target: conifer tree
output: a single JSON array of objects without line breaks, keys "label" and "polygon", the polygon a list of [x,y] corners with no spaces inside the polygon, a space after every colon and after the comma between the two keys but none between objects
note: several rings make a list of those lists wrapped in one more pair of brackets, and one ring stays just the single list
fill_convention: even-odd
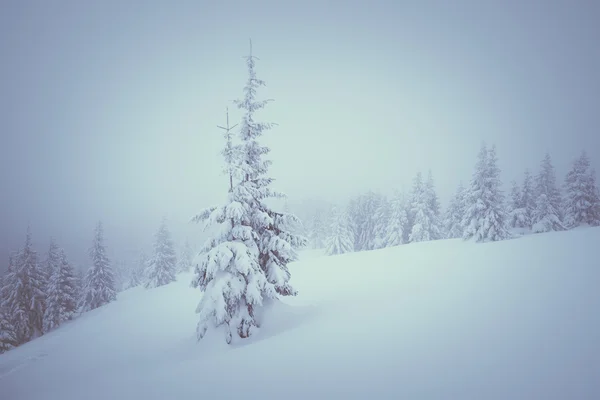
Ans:
[{"label": "conifer tree", "polygon": [[453,197],[451,198],[450,203],[446,211],[445,224],[446,237],[450,239],[453,238],[461,238],[463,235],[463,229],[462,222],[465,212],[465,201],[466,189],[461,181]]},{"label": "conifer tree", "polygon": [[264,131],[271,128],[272,124],[254,121],[255,112],[263,108],[269,101],[256,99],[257,89],[266,84],[255,74],[255,58],[251,55],[246,58],[248,73],[248,80],[244,89],[244,98],[235,103],[244,111],[240,132],[241,143],[238,154],[227,166],[237,182],[231,185],[228,201],[225,205],[205,210],[195,217],[195,221],[205,221],[210,225],[216,223],[223,226],[221,233],[207,242],[195,268],[195,278],[192,284],[205,292],[197,309],[200,316],[197,328],[198,339],[202,339],[210,327],[223,327],[227,344],[233,341],[232,331],[236,332],[239,338],[248,338],[261,324],[261,311],[265,306],[283,296],[296,295],[295,291],[289,283],[291,277],[287,264],[297,258],[295,249],[306,244],[306,239],[290,232],[289,227],[299,221],[294,215],[272,211],[264,202],[269,198],[284,198],[285,196],[269,188],[273,179],[266,176],[271,161],[262,159],[270,150],[259,144],[258,140]]},{"label": "conifer tree", "polygon": [[510,203],[508,207],[508,211],[510,219],[509,227],[516,228],[521,227],[523,219],[524,219],[522,215],[521,190],[517,182],[513,180],[511,184]]},{"label": "conifer tree", "polygon": [[0,305],[0,354],[1,354],[17,346],[18,345],[16,333],[10,319],[9,313],[4,307]]},{"label": "conifer tree", "polygon": [[580,156],[574,163],[572,168],[567,175],[565,181],[565,193],[566,197],[565,206],[565,222],[570,227],[576,227],[581,225],[600,226],[600,196],[596,184],[595,171],[591,169],[589,158],[584,150]]},{"label": "conifer tree", "polygon": [[313,249],[322,249],[325,245],[326,232],[322,214],[321,210],[317,209],[313,214],[311,231],[310,233],[310,237]]},{"label": "conifer tree", "polygon": [[409,237],[409,242],[417,242],[433,240],[440,237],[441,233],[439,229],[439,223],[436,219],[432,206],[433,200],[431,191],[427,183],[423,183],[422,175],[419,171],[413,180],[413,186],[411,206],[411,215],[412,225]]},{"label": "conifer tree", "polygon": [[104,232],[102,223],[99,221],[96,227],[92,246],[89,251],[92,264],[86,273],[80,308],[82,312],[90,311],[116,300],[117,294],[115,287],[114,273],[110,265],[110,262],[106,254],[106,249],[104,243]]},{"label": "conifer tree", "polygon": [[561,231],[566,229],[562,221],[562,217],[561,206],[562,202],[559,188],[557,188],[555,171],[550,156],[547,152],[542,162],[540,171],[536,178],[536,206],[533,215],[533,226],[532,230],[536,233],[554,231]]},{"label": "conifer tree", "polygon": [[44,331],[47,332],[58,327],[64,322],[72,319],[77,309],[77,299],[78,295],[77,291],[77,279],[73,268],[68,261],[66,256],[64,250],[60,249],[52,242],[49,255],[55,252],[56,258],[56,262],[49,263],[50,271],[50,275],[47,293],[46,304],[47,304],[44,316]]},{"label": "conifer tree", "polygon": [[505,240],[512,237],[507,228],[508,224],[508,218],[503,203],[504,196],[500,189],[501,183],[499,178],[500,170],[497,165],[497,159],[495,145],[489,150],[483,144],[480,150],[476,167],[467,196],[467,203],[465,215],[463,222],[464,232],[463,236],[464,240],[473,239],[478,242]]},{"label": "conifer tree", "polygon": [[386,227],[385,247],[393,247],[405,243],[404,236],[404,231],[408,223],[408,219],[405,202],[403,196],[397,192],[394,196],[390,203],[390,214],[388,223]]},{"label": "conifer tree", "polygon": [[5,280],[6,294],[4,310],[7,310],[18,344],[24,343],[39,336],[43,333],[43,317],[45,306],[45,295],[44,290],[46,285],[44,273],[38,264],[37,252],[32,248],[30,227],[27,227],[25,246],[17,255]]},{"label": "conifer tree", "polygon": [[443,236],[443,226],[440,215],[440,204],[439,199],[435,190],[435,186],[433,177],[431,169],[430,171],[429,169],[427,182],[425,184],[425,193],[426,201],[428,205],[428,210],[431,220],[431,230],[430,234],[431,240],[440,240]]},{"label": "conifer tree", "polygon": [[161,223],[158,231],[155,237],[155,242],[154,253],[148,264],[145,287],[148,288],[153,288],[165,285],[176,280],[175,276],[176,272],[177,261],[173,243],[166,224],[166,220],[164,218]]},{"label": "conifer tree", "polygon": [[374,234],[374,238],[372,246],[372,249],[380,249],[386,247],[387,228],[388,226],[390,215],[390,206],[388,200],[382,196],[378,196],[376,199],[376,211],[374,216],[375,218]]},{"label": "conifer tree", "polygon": [[353,247],[354,243],[351,230],[349,228],[349,221],[347,213],[334,207],[332,212],[333,218],[330,235],[327,240],[326,253],[328,255],[335,255],[348,253],[353,251]]}]

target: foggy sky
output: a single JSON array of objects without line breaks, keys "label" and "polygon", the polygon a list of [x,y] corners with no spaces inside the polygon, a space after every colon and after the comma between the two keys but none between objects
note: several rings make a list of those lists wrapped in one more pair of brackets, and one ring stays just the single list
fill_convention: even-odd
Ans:
[{"label": "foggy sky", "polygon": [[258,75],[268,83],[259,96],[276,99],[259,117],[280,124],[263,138],[272,151],[274,187],[288,194],[292,205],[313,197],[336,202],[370,189],[387,193],[410,185],[415,172],[431,169],[444,205],[460,180],[468,182],[482,141],[497,145],[505,191],[512,179],[520,179],[525,168],[535,171],[546,150],[551,153],[561,182],[571,162],[585,147],[595,167],[600,168],[599,98],[600,86],[600,3],[588,1],[457,1],[293,1],[4,1],[0,15],[0,129],[2,152],[0,159],[0,268],[6,265],[8,252],[22,246],[28,222],[31,226],[35,247],[43,253],[52,234],[76,264],[85,266],[96,220],[103,219],[109,253],[116,258],[149,246],[162,217],[166,216],[176,241],[199,239],[201,228],[186,222],[201,209],[224,199],[228,180],[221,174],[221,133],[215,125],[223,125],[227,105],[234,124],[240,115],[230,101],[240,97],[247,75],[242,57],[248,53],[248,39],[252,37]]}]

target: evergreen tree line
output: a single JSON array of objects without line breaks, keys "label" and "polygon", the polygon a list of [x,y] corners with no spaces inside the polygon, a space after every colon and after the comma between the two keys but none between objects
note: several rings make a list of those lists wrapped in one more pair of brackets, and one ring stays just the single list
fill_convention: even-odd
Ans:
[{"label": "evergreen tree line", "polygon": [[69,261],[64,250],[51,238],[49,250],[42,261],[32,246],[31,232],[28,227],[24,247],[9,256],[9,265],[5,275],[0,275],[0,354],[55,329],[84,312],[90,311],[116,300],[118,291],[141,285],[150,288],[161,286],[174,281],[176,273],[189,271],[192,263],[192,251],[187,241],[177,262],[173,242],[164,220],[163,220],[156,235],[153,255],[149,259],[142,253],[140,263],[129,270],[128,276],[120,286],[115,278],[115,270],[107,256],[102,223],[98,223],[95,229],[93,242],[89,252],[91,263],[85,275],[76,272],[73,266]]},{"label": "evergreen tree line", "polygon": [[352,199],[346,207],[333,207],[327,214],[321,210],[315,211],[309,221],[308,235],[312,248],[324,248],[329,255],[383,248],[409,243],[450,238],[472,239],[478,242],[496,241],[512,238],[520,234],[567,230],[583,225],[600,226],[600,196],[596,181],[595,174],[585,151],[577,158],[565,178],[562,188],[558,185],[550,154],[545,155],[536,174],[526,170],[520,185],[513,181],[509,198],[505,201],[495,145],[489,148],[484,144],[480,149],[474,171],[468,186],[459,184],[446,209],[442,213],[431,170],[425,180],[420,172],[415,175],[410,193],[395,192],[391,199],[371,191]]}]

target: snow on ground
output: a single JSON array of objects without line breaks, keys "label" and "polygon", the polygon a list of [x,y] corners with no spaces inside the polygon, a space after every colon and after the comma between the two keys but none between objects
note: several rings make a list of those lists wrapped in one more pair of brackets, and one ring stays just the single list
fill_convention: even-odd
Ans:
[{"label": "snow on ground", "polygon": [[259,335],[247,342],[228,348],[221,334],[210,334],[200,343],[195,342],[196,306],[202,294],[188,286],[192,274],[180,275],[176,283],[156,289],[135,288],[120,294],[118,300],[0,357],[0,398],[9,400],[32,399],[56,400],[85,399],[416,399],[600,399],[600,263],[599,259],[600,229],[592,228],[528,236],[496,243],[480,244],[451,240],[414,244],[380,250],[322,258],[317,251],[302,252],[302,260],[291,265],[294,284],[301,294],[271,311]]}]

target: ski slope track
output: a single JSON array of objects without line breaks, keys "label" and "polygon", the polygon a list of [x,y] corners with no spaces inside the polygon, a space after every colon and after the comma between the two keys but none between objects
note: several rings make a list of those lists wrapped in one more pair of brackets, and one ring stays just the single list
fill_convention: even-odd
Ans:
[{"label": "ski slope track", "polygon": [[0,356],[0,396],[1,400],[232,399],[504,399],[600,399],[600,228],[583,228],[570,231],[525,236],[512,240],[482,244],[452,240],[411,244],[387,249],[328,257],[309,251],[290,266],[299,295],[269,309],[260,332],[252,338],[228,347],[221,331],[210,332],[200,343],[195,339],[196,307],[202,294],[189,286],[192,274],[179,275],[176,283],[154,289],[134,288],[119,294],[117,301],[90,312],[44,336]]}]

